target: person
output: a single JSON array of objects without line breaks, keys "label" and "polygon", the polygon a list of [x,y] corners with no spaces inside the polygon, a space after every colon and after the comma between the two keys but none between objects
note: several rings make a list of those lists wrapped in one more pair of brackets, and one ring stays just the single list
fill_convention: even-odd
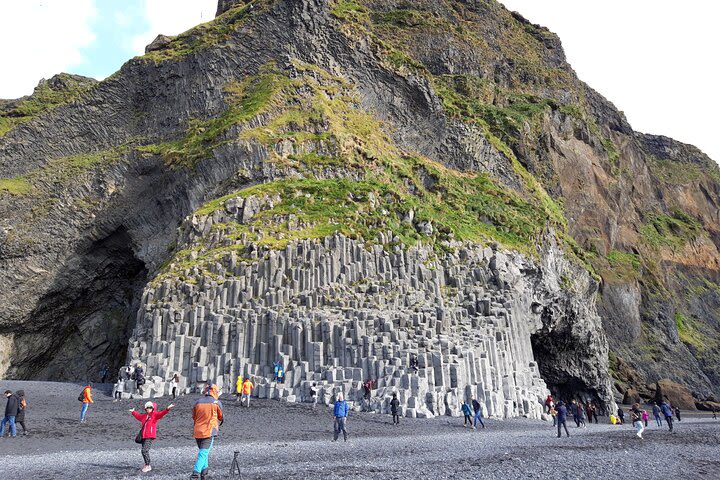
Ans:
[{"label": "person", "polygon": [[470,404],[466,401],[464,401],[461,407],[461,410],[465,418],[464,419],[464,428],[467,428],[468,424],[471,428],[472,426],[472,412]]},{"label": "person", "polygon": [[241,400],[242,394],[243,380],[242,376],[239,375],[237,378],[236,385],[236,402]]},{"label": "person", "polygon": [[557,409],[556,411],[555,406],[554,404],[551,408],[550,406],[550,416],[552,417],[553,421],[552,427],[553,426],[554,428],[556,424],[557,426]]},{"label": "person", "polygon": [[397,397],[397,393],[393,393],[392,399],[390,402],[391,412],[393,419],[393,424],[398,427],[399,421],[400,403]]},{"label": "person", "polygon": [[85,423],[86,414],[90,404],[94,402],[92,398],[92,388],[90,384],[85,386],[81,395],[82,399],[82,404],[80,416],[80,422]]},{"label": "person", "polygon": [[7,400],[6,404],[4,417],[0,424],[0,436],[5,436],[5,426],[9,424],[9,435],[14,438],[16,437],[16,418],[19,408],[19,400],[17,396],[13,394],[11,390],[6,390],[4,394]]},{"label": "person", "polygon": [[563,401],[559,401],[557,405],[557,426],[558,432],[557,437],[560,438],[561,436],[561,426],[565,431],[567,436],[569,437],[569,432],[566,425],[567,409]]},{"label": "person", "polygon": [[278,368],[277,375],[277,382],[281,384],[284,384],[285,372],[283,367],[281,363]]},{"label": "person", "polygon": [[545,406],[547,410],[547,413],[549,413],[551,408],[554,406],[554,402],[553,398],[551,394],[549,394],[546,399],[545,402]]},{"label": "person", "polygon": [[472,396],[472,401],[471,401],[474,412],[474,416],[473,429],[476,429],[478,422],[480,423],[483,429],[486,428],[482,419],[482,411],[480,403],[476,400],[474,396]]},{"label": "person", "polygon": [[195,439],[199,450],[196,462],[194,466],[191,478],[198,478],[203,479],[208,478],[209,459],[209,455],[213,445],[215,437],[219,434],[219,429],[223,422],[222,404],[218,398],[219,394],[217,386],[213,382],[209,382],[204,391],[204,396],[197,400],[193,408],[192,415],[194,426],[193,435]]},{"label": "person", "polygon": [[598,417],[597,408],[593,403],[592,405],[592,412],[595,422],[595,424],[598,424]]},{"label": "person", "polygon": [[113,402],[116,402],[122,399],[122,393],[124,390],[124,380],[121,379],[123,378],[118,378],[118,381],[114,384],[113,389]]},{"label": "person", "polygon": [[106,382],[109,372],[109,368],[107,364],[104,364],[100,372],[101,380],[101,384],[107,383]]},{"label": "person", "polygon": [[410,358],[410,368],[414,370],[416,374],[419,370],[419,364],[417,355],[413,353]]},{"label": "person", "polygon": [[593,404],[589,402],[586,406],[586,411],[588,423],[592,424],[592,423],[594,412]]},{"label": "person", "polygon": [[712,410],[713,418],[713,419],[717,420],[717,410],[714,406]]},{"label": "person", "polygon": [[644,428],[642,420],[642,413],[640,409],[639,403],[634,403],[631,408],[630,413],[632,424],[636,429],[636,435],[641,439],[643,438],[642,435]]},{"label": "person", "polygon": [[314,382],[310,388],[310,395],[313,401],[313,408],[316,408],[318,401],[318,390],[317,383]]},{"label": "person", "polygon": [[157,403],[149,401],[145,403],[145,414],[137,413],[134,408],[128,411],[133,415],[133,417],[142,423],[140,434],[142,441],[141,453],[144,461],[144,465],[141,470],[144,474],[152,470],[149,452],[153,441],[156,440],[157,422],[165,416],[175,406],[171,404],[164,410],[157,412]]},{"label": "person", "polygon": [[346,422],[347,424],[347,418],[349,411],[349,406],[344,399],[343,393],[337,393],[337,398],[333,408],[334,424],[334,434],[333,441],[337,441],[340,433],[342,431],[344,440],[346,443],[348,436]]},{"label": "person", "polygon": [[373,383],[371,379],[368,379],[363,385],[364,394],[364,398],[365,400],[369,400],[371,396],[372,386],[373,388]]},{"label": "person", "polygon": [[278,360],[277,362],[273,362],[273,369],[274,375],[273,380],[277,382],[278,380],[278,374],[280,367],[280,363]]},{"label": "person", "polygon": [[621,407],[619,407],[617,413],[618,423],[620,424],[624,424],[624,412]]},{"label": "person", "polygon": [[23,430],[23,435],[27,435],[27,431],[25,421],[25,415],[27,407],[27,402],[25,398],[25,394],[24,390],[17,390],[16,394],[19,403],[18,410],[15,421],[16,425],[20,425]]},{"label": "person", "polygon": [[179,385],[179,375],[176,371],[176,374],[175,372],[171,381],[171,392],[173,400],[175,400],[177,396],[177,393]]},{"label": "person", "polygon": [[648,426],[649,413],[645,410],[642,410],[642,420],[644,424],[645,428],[649,427]]},{"label": "person", "polygon": [[573,416],[573,418],[576,424],[576,428],[579,428],[581,423],[580,416],[581,409],[578,404],[576,400],[572,399],[570,407],[570,412]]},{"label": "person", "polygon": [[681,413],[679,407],[675,407],[674,411],[678,422],[682,421],[681,420]]},{"label": "person", "polygon": [[580,401],[579,403],[578,401],[577,410],[577,416],[578,414],[579,424],[584,428],[586,428],[585,415],[585,408]]},{"label": "person", "polygon": [[664,400],[660,406],[660,407],[663,414],[665,418],[666,423],[668,424],[669,430],[671,433],[673,430],[673,411],[671,406]]},{"label": "person", "polygon": [[657,402],[653,403],[652,411],[658,427],[662,427],[661,409],[657,404]]},{"label": "person", "polygon": [[241,406],[242,404],[242,400],[246,400],[246,406],[249,407],[250,403],[250,398],[254,387],[254,383],[253,383],[248,376],[245,380],[242,385],[242,393]]},{"label": "person", "polygon": [[146,382],[145,379],[144,370],[142,364],[138,363],[135,370],[133,374],[133,378],[136,383],[136,388],[138,392],[141,397],[143,396],[143,386]]}]

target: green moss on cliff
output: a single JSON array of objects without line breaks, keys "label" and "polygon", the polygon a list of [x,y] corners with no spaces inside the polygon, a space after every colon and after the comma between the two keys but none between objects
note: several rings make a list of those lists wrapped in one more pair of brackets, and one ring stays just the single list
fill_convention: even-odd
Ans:
[{"label": "green moss on cliff", "polygon": [[707,235],[706,231],[697,219],[683,212],[675,210],[671,216],[663,213],[652,213],[646,216],[644,223],[640,228],[640,232],[643,243],[652,249],[656,249],[667,247],[674,249],[681,247],[690,241],[701,236]]},{"label": "green moss on cliff", "polygon": [[13,177],[15,178],[0,179],[0,193],[7,193],[11,195],[25,195],[31,192],[32,186],[30,182],[24,177]]}]

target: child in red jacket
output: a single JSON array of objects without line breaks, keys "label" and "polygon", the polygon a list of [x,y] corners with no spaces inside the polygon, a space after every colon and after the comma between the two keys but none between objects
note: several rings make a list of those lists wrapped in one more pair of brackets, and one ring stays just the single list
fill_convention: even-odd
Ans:
[{"label": "child in red jacket", "polygon": [[140,434],[142,447],[141,451],[144,461],[144,465],[141,471],[145,473],[151,471],[149,451],[153,440],[156,438],[156,423],[165,416],[175,405],[171,404],[166,409],[156,413],[157,406],[155,402],[147,402],[145,405],[145,414],[137,413],[133,408],[129,411],[136,419],[142,423]]}]

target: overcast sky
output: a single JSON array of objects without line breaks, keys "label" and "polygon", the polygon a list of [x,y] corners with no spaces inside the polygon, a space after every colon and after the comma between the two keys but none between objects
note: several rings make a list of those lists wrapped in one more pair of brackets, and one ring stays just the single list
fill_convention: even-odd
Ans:
[{"label": "overcast sky", "polygon": [[[717,130],[720,116],[720,54],[717,49],[720,45],[720,2],[707,0],[595,0],[501,0],[509,9],[518,11],[534,23],[542,24],[560,35],[569,61],[581,78],[609,99],[624,112],[635,129],[643,132],[667,135],[684,142],[695,144],[720,162],[720,134]],[[213,18],[217,0],[0,0],[0,43],[3,47],[0,56],[3,72],[0,76],[0,98],[14,98],[31,93],[38,80],[63,71],[103,78],[116,70],[128,59],[143,52],[144,47],[159,33],[173,35]]]}]

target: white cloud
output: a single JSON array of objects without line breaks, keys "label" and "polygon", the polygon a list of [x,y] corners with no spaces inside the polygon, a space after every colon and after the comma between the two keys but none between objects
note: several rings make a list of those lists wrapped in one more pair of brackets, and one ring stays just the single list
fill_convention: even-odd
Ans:
[{"label": "white cloud", "polygon": [[635,130],[666,135],[697,146],[720,163],[720,137],[717,133],[716,118],[720,108],[720,96],[717,92],[717,82],[720,72],[720,55],[716,52],[720,42],[720,30],[716,26],[720,13],[720,4],[703,0],[690,0],[680,3],[674,0],[605,0],[599,2],[560,0],[501,0],[509,9],[518,11],[532,22],[545,25],[560,36],[569,61],[581,78],[624,111]]},{"label": "white cloud", "polygon": [[143,54],[145,46],[151,42],[158,34],[171,35],[177,35],[201,23],[208,22],[214,18],[218,0],[145,0],[145,9],[146,19],[150,26],[146,32],[133,38],[132,43],[134,52],[139,55]]},{"label": "white cloud", "polygon": [[3,74],[0,80],[0,98],[15,98],[29,94],[41,78],[48,78],[82,62],[81,48],[92,43],[95,38],[90,26],[96,11],[93,0],[75,0],[71,2],[42,0],[3,0],[1,8],[2,16],[2,25],[0,29],[0,43],[3,47],[0,53],[0,62],[3,66]]}]

